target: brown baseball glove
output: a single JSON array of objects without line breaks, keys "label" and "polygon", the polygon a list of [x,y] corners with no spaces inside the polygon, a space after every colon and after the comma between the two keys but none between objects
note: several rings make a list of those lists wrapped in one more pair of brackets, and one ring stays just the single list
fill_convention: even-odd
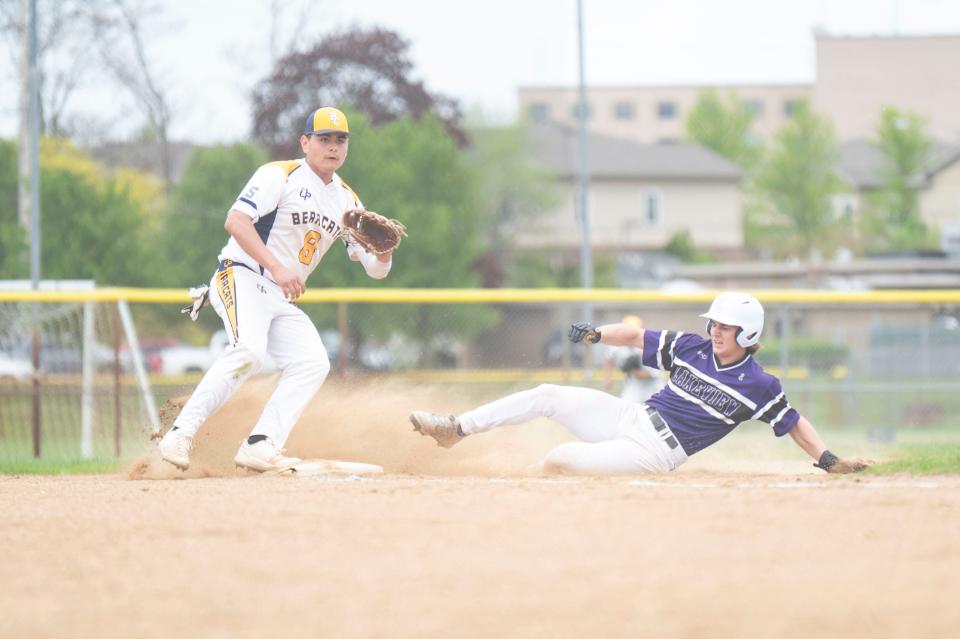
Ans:
[{"label": "brown baseball glove", "polygon": [[343,220],[343,233],[347,240],[360,244],[367,252],[379,255],[391,252],[398,247],[403,237],[407,235],[405,226],[396,219],[387,218],[377,213],[363,209],[354,209],[344,213]]},{"label": "brown baseball glove", "polygon": [[831,474],[847,474],[861,471],[871,466],[868,462],[858,459],[847,459],[839,458],[828,450],[823,453],[818,461],[814,466],[822,469]]}]

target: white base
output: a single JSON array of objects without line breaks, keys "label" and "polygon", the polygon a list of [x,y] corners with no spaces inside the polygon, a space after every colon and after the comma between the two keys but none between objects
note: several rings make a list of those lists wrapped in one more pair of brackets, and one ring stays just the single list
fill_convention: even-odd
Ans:
[{"label": "white base", "polygon": [[359,475],[366,476],[384,474],[383,468],[378,465],[356,462],[333,460],[312,459],[304,461],[290,468],[278,471],[272,471],[266,474],[299,477],[303,478],[327,475]]}]

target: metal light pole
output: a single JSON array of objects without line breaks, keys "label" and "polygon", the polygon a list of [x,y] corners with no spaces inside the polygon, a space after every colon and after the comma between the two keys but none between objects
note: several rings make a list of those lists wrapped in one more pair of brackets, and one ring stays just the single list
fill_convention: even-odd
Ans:
[{"label": "metal light pole", "polygon": [[40,274],[40,187],[39,150],[39,80],[38,55],[37,0],[30,0],[29,19],[29,135],[31,207],[30,250],[30,271],[33,290],[39,288]]},{"label": "metal light pole", "polygon": [[[577,120],[578,146],[578,168],[576,202],[576,216],[581,229],[581,246],[580,250],[581,272],[581,287],[590,290],[593,286],[593,268],[591,246],[590,224],[588,207],[589,177],[589,164],[587,130],[587,105],[584,60],[584,48],[582,6],[584,0],[577,0],[578,57],[579,71]],[[586,301],[583,306],[583,321],[592,322],[592,303]]]},{"label": "metal light pole", "polygon": [[[578,60],[579,71],[577,121],[578,159],[576,204],[576,215],[581,231],[580,263],[581,267],[581,288],[590,290],[593,286],[593,269],[588,201],[589,183],[589,166],[587,124],[588,109],[586,95],[584,58],[583,17],[582,5],[584,0],[577,0]],[[585,349],[583,364],[585,378],[591,378],[593,366],[591,349]],[[593,323],[593,309],[591,301],[584,301],[582,309],[582,321]]]},{"label": "metal light pole", "polygon": [[[38,290],[40,283],[40,207],[39,136],[39,81],[38,58],[37,0],[29,0],[27,23],[27,60],[29,102],[28,149],[20,148],[19,153],[29,153],[30,189],[30,224],[29,228],[31,289]],[[32,418],[33,452],[38,459],[41,455],[41,394],[39,374],[40,366],[41,337],[38,323],[34,317],[32,323],[32,361],[33,367],[32,390]],[[20,188],[21,197],[26,189]]]}]

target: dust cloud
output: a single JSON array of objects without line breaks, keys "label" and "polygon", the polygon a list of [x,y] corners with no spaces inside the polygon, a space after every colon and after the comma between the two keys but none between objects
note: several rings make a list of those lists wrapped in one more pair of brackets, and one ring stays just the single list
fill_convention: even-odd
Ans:
[{"label": "dust cloud", "polygon": [[[500,477],[523,476],[539,472],[532,469],[550,449],[574,438],[558,424],[545,419],[498,429],[463,440],[450,450],[437,446],[433,439],[415,432],[407,417],[415,409],[447,414],[459,414],[476,406],[481,400],[465,396],[455,384],[438,385],[418,384],[393,378],[349,377],[329,379],[309,404],[286,444],[287,454],[305,459],[331,459],[378,464],[389,474]],[[126,470],[131,479],[173,479],[257,476],[234,465],[233,456],[256,422],[275,385],[275,376],[250,379],[200,430],[194,440],[190,469],[182,472],[160,458],[155,443]],[[751,422],[741,426],[720,443],[700,453],[671,475],[695,481],[723,476],[732,477],[802,475],[823,475],[789,438],[774,438],[765,424]],[[162,409],[164,428],[168,427],[185,398],[177,398]],[[855,447],[845,453],[856,453],[860,446],[853,442],[846,443]]]},{"label": "dust cloud", "polygon": [[[465,440],[451,449],[440,448],[433,439],[414,432],[407,415],[414,410],[458,414],[474,407],[476,403],[459,396],[455,386],[436,387],[392,379],[329,379],[309,404],[286,444],[287,454],[303,458],[333,459],[378,464],[388,473],[451,476],[523,476],[552,448],[573,438],[563,428],[546,420],[539,420],[517,427],[508,427]],[[194,440],[190,468],[184,472],[161,460],[155,446],[132,463],[126,474],[133,479],[167,479],[235,476],[245,476],[248,472],[236,468],[232,460],[243,439],[249,434],[275,386],[275,377],[251,379],[216,413],[201,428]]]}]

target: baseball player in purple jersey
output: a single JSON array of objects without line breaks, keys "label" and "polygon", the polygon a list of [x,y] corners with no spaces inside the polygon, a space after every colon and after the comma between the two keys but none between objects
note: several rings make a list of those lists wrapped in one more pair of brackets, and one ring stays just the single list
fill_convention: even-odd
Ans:
[{"label": "baseball player in purple jersey", "polygon": [[573,323],[568,334],[572,341],[641,348],[644,365],[670,372],[668,384],[642,404],[632,403],[594,389],[546,384],[501,398],[456,417],[417,411],[409,417],[416,431],[434,437],[440,446],[451,447],[467,436],[545,416],[563,425],[581,441],[566,443],[549,452],[542,463],[545,470],[590,474],[660,472],[674,470],[696,453],[717,442],[745,420],[764,421],[778,437],[788,434],[826,472],[843,473],[865,469],[863,462],[840,459],[829,451],[812,424],[791,406],[776,377],[764,371],[753,355],[758,348],[764,320],[763,308],[757,299],[744,293],[726,292],[717,296],[704,316],[709,338],[681,332],[647,330],[624,322],[596,327],[584,322]]},{"label": "baseball player in purple jersey", "polygon": [[382,280],[391,270],[392,254],[374,255],[342,234],[344,212],[363,207],[357,195],[336,173],[347,159],[350,133],[345,115],[333,107],[324,107],[311,112],[299,141],[305,156],[301,159],[268,163],[257,170],[232,205],[224,226],[231,236],[219,255],[219,266],[210,283],[209,301],[222,320],[233,342],[205,375],[158,446],[163,459],[186,470],[193,438],[200,427],[260,365],[268,353],[282,370],[276,388],[248,438],[242,443],[233,461],[239,466],[259,472],[288,468],[302,460],[284,455],[283,445],[304,409],[324,381],[330,369],[328,355],[316,328],[306,314],[292,303],[306,291],[306,280],[329,249],[342,240],[349,258],[360,263],[369,277]]}]

